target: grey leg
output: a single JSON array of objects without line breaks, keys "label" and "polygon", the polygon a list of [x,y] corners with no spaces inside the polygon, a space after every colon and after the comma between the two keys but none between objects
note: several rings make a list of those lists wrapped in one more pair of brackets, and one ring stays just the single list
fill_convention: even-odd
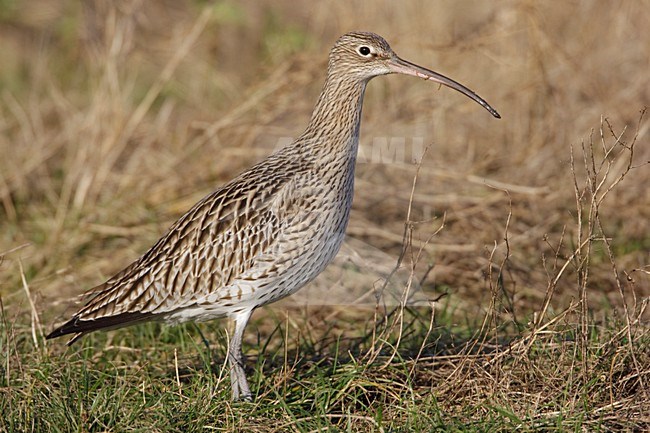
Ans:
[{"label": "grey leg", "polygon": [[241,349],[243,333],[252,312],[251,310],[238,313],[233,317],[235,324],[235,329],[229,345],[229,357],[232,391],[232,401],[243,400],[251,401],[251,394],[244,370],[243,354]]}]

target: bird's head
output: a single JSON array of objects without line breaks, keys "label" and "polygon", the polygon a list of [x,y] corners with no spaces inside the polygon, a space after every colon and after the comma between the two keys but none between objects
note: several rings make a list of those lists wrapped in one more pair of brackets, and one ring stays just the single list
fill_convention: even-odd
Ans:
[{"label": "bird's head", "polygon": [[485,101],[470,89],[443,75],[406,61],[398,57],[384,38],[376,34],[367,32],[351,32],[340,37],[335,44],[330,53],[328,70],[330,75],[335,74],[341,78],[353,79],[363,83],[377,76],[395,73],[408,75],[435,82],[449,87],[462,93],[482,106],[496,118],[500,118],[499,113]]}]

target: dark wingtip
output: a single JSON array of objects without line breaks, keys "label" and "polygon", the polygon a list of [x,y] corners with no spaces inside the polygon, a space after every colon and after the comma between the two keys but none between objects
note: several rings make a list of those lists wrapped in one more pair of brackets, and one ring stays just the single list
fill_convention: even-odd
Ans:
[{"label": "dark wingtip", "polygon": [[47,340],[59,337],[64,335],[66,334],[62,331],[62,327],[58,327],[60,328],[57,328],[51,332],[45,337]]},{"label": "dark wingtip", "polygon": [[125,313],[93,319],[83,320],[78,317],[74,317],[59,327],[55,329],[46,336],[46,339],[51,339],[70,334],[77,334],[66,344],[71,345],[81,337],[87,333],[99,330],[105,330],[114,329],[127,326],[150,319],[154,315],[151,313],[134,312],[130,313]]}]

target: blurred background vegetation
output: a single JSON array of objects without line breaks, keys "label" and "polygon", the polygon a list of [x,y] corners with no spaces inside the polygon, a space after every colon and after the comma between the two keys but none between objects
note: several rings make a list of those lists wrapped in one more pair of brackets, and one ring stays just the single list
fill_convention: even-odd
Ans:
[{"label": "blurred background vegetation", "polygon": [[[400,56],[452,77],[474,89],[499,110],[504,118],[497,122],[466,98],[405,77],[380,78],[370,84],[364,111],[356,194],[349,235],[384,254],[390,268],[401,249],[403,229],[415,167],[409,157],[420,142],[428,146],[412,205],[416,244],[421,244],[445,221],[445,226],[424,249],[423,268],[433,267],[423,284],[430,294],[447,290],[465,315],[482,311],[489,294],[485,288],[488,254],[496,241],[502,252],[504,226],[512,199],[511,256],[504,278],[514,306],[528,314],[543,299],[548,280],[541,258],[554,255],[552,244],[576,237],[576,204],[570,165],[570,148],[582,159],[581,144],[599,138],[601,117],[609,119],[615,132],[629,141],[638,125],[639,113],[650,99],[650,46],[642,36],[650,19],[648,1],[593,2],[474,1],[346,2],[324,1],[304,8],[291,2],[89,1],[3,1],[0,7],[0,253],[0,291],[5,301],[24,305],[19,261],[42,309],[93,286],[144,252],[184,210],[204,195],[302,132],[324,78],[328,49],[339,35],[350,30],[370,30],[385,36]],[[642,166],[600,209],[621,270],[630,271],[648,265],[650,246],[650,171]],[[597,291],[592,300],[600,306],[621,305],[603,249],[596,253],[590,278]],[[562,279],[554,306],[563,307],[575,296],[575,279]],[[649,160],[648,122],[641,124],[635,164]],[[406,143],[405,158],[380,144],[396,139]],[[636,273],[638,295],[649,295],[647,275]],[[326,276],[314,287],[328,287]]]}]

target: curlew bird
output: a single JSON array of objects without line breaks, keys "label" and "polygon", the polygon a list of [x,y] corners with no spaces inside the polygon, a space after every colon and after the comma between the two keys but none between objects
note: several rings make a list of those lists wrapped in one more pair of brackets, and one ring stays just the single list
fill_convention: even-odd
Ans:
[{"label": "curlew bird", "polygon": [[48,339],[75,333],[69,343],[94,330],[118,328],[150,320],[158,320],[172,324],[188,321],[202,321],[227,316],[235,321],[235,329],[229,344],[228,359],[230,369],[233,399],[251,399],[251,394],[245,374],[241,347],[243,332],[252,312],[258,307],[278,300],[293,293],[314,279],[336,255],[343,241],[352,203],[355,163],[357,153],[363,97],[367,83],[376,76],[397,73],[413,76],[451,87],[475,101],[497,118],[501,116],[486,101],[464,86],[442,75],[398,58],[384,38],[372,33],[354,32],[340,36],[330,53],[326,80],[306,130],[293,142],[242,173],[234,179],[202,199],[180,218],[156,244],[137,260],[104,283],[86,292],[83,297],[84,305],[71,319],[50,333]]}]

